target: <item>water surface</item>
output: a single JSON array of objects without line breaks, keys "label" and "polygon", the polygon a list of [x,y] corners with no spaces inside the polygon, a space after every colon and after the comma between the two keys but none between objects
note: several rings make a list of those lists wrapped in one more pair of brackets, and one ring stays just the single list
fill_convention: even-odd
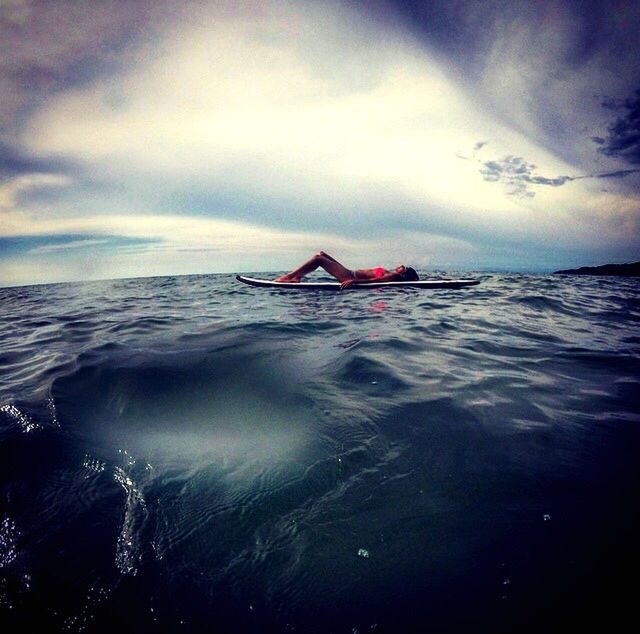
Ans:
[{"label": "water surface", "polygon": [[484,274],[480,286],[458,290],[381,289],[369,292],[301,292],[250,288],[225,275],[156,278],[0,289],[0,623],[37,631],[346,632],[553,630],[556,626],[629,613],[633,587],[623,576],[637,566],[639,421],[640,282],[634,279]]}]

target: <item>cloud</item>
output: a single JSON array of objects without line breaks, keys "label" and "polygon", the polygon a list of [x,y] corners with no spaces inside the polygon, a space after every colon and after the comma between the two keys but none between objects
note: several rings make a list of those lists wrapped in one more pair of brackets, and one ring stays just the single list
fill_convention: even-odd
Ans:
[{"label": "cloud", "polygon": [[0,106],[1,137],[13,139],[25,116],[48,98],[70,87],[85,85],[99,76],[119,70],[127,60],[135,36],[145,25],[149,25],[167,3],[159,0],[153,5],[141,2],[113,2],[109,0],[93,0],[89,2],[77,2],[73,0],[3,0],[0,4]]},{"label": "cloud", "polygon": [[[120,184],[120,190],[145,194],[143,180],[158,194],[176,198],[189,191],[207,192],[212,202],[221,191],[281,200],[283,206],[337,209],[375,207],[382,197],[409,204],[423,203],[426,216],[434,207],[457,207],[475,215],[491,210],[518,212],[509,199],[482,183],[492,178],[491,165],[481,179],[456,164],[458,151],[487,130],[493,132],[495,152],[531,157],[553,170],[564,166],[536,143],[538,130],[531,117],[501,120],[474,98],[477,94],[449,73],[424,43],[394,28],[382,29],[378,23],[362,21],[361,14],[336,4],[306,5],[273,4],[258,13],[251,2],[236,11],[221,3],[178,14],[177,21],[157,33],[155,44],[134,50],[124,71],[60,91],[34,112],[20,137],[27,154],[74,158],[91,178]],[[474,14],[488,30],[483,39],[485,51],[511,51],[505,62],[528,64],[529,58],[519,54],[514,33],[526,31],[536,43],[540,37],[529,22],[533,12],[517,9],[503,16],[495,3],[484,13],[463,2],[455,10],[444,7],[448,34],[458,23],[460,35],[472,29]],[[523,66],[501,74],[508,104],[518,95]],[[570,28],[568,17],[542,25],[560,51],[559,32]],[[110,26],[111,33],[122,33],[122,17]],[[556,184],[534,176],[529,184]],[[473,153],[480,151],[488,141],[477,141]],[[499,33],[498,22],[504,17],[506,27]]]},{"label": "cloud", "polygon": [[616,111],[624,107],[624,100],[620,98],[615,98],[607,95],[601,97],[600,104],[604,109]]},{"label": "cloud", "polygon": [[[504,3],[496,0],[481,4],[461,0],[445,13],[459,12],[469,36],[467,42],[448,36],[448,31],[456,28],[451,21],[441,41],[457,42],[460,54],[448,57],[464,67],[461,71],[478,91],[478,98],[488,103],[503,122],[508,122],[557,158],[568,164],[578,173],[592,173],[599,157],[585,133],[586,128],[595,136],[603,137],[601,98],[594,98],[595,94],[625,95],[629,85],[640,81],[640,40],[637,36],[640,26],[640,13],[637,3],[627,2],[616,3],[615,10],[600,2],[552,1]],[[528,155],[518,149],[509,153]],[[431,11],[439,12],[439,5]],[[545,165],[536,158],[537,165]]]},{"label": "cloud", "polygon": [[499,160],[491,160],[482,162],[480,173],[483,179],[488,182],[499,182],[505,184],[509,195],[520,197],[535,197],[535,192],[531,189],[531,185],[540,185],[558,187],[577,179],[569,176],[547,177],[537,175],[535,165],[518,156],[508,155]]},{"label": "cloud", "polygon": [[[627,169],[625,170],[618,170],[604,173],[600,174],[596,174],[590,177],[597,178],[617,178],[615,179],[623,178],[631,174],[640,173],[640,169]],[[589,178],[589,176],[585,176],[584,178]]]},{"label": "cloud", "polygon": [[222,197],[279,202],[282,213],[270,210],[275,204],[244,208],[243,214],[254,213],[258,224],[278,224],[280,216],[297,216],[299,224],[316,223],[315,215],[322,209],[325,225],[354,210],[379,209],[381,200],[394,206],[421,205],[427,217],[433,208],[456,206],[483,217],[487,209],[518,212],[509,199],[484,186],[472,169],[460,169],[455,154],[485,130],[497,131],[519,145],[517,136],[481,108],[476,108],[465,88],[456,83],[420,43],[395,32],[379,31],[339,5],[272,5],[273,13],[219,14],[210,7],[195,12],[164,31],[152,48],[143,50],[126,72],[57,94],[32,113],[21,137],[23,151],[30,155],[68,158],[82,167],[84,176],[132,195],[126,204],[144,204],[148,199],[187,200],[196,192],[211,203],[211,215]]},{"label": "cloud", "polygon": [[[126,248],[148,250],[191,247],[216,250],[223,253],[241,252],[253,249],[260,249],[266,252],[277,250],[288,252],[304,248],[308,251],[317,250],[317,243],[307,233],[270,230],[245,223],[211,218],[193,217],[178,215],[103,215],[79,217],[53,218],[40,215],[30,215],[13,211],[3,213],[1,217],[5,236],[35,236],[82,235],[119,237],[143,240],[144,244],[135,244]],[[343,247],[349,245],[350,240],[325,235],[317,237],[326,243],[331,242]],[[73,240],[73,246],[87,246],[91,242],[102,242],[103,238],[93,237],[89,240]],[[70,244],[66,243],[38,248],[38,252],[58,250]]]},{"label": "cloud", "polygon": [[77,240],[55,244],[50,244],[32,248],[28,250],[28,253],[35,254],[42,254],[69,250],[70,249],[79,249],[97,245],[100,244],[106,244],[110,241],[106,239],[83,239],[81,240]]},{"label": "cloud", "polygon": [[[67,175],[55,173],[44,173],[37,172],[33,173],[24,173],[6,180],[4,183],[0,183],[0,211],[14,209],[18,203],[18,198],[24,193],[45,188],[55,188],[68,186],[72,183],[72,179]],[[0,234],[4,234],[3,230]]]},{"label": "cloud", "polygon": [[72,162],[59,159],[30,155],[22,152],[16,147],[0,141],[0,183],[13,177],[22,175],[26,173],[54,173],[63,174],[72,173],[74,167]]},{"label": "cloud", "polygon": [[610,109],[624,112],[607,126],[608,137],[604,139],[598,151],[607,156],[620,159],[632,164],[640,164],[640,89],[637,89],[634,96],[607,106]]},{"label": "cloud", "polygon": [[540,186],[560,187],[568,183],[591,178],[603,179],[610,178],[621,179],[633,174],[640,172],[640,169],[617,170],[608,172],[573,176],[563,175],[552,177],[541,176],[536,173],[537,166],[521,157],[512,155],[508,155],[498,160],[477,161],[483,165],[479,171],[484,181],[493,183],[498,182],[506,185],[508,195],[526,198],[534,198],[535,192],[531,186]]}]

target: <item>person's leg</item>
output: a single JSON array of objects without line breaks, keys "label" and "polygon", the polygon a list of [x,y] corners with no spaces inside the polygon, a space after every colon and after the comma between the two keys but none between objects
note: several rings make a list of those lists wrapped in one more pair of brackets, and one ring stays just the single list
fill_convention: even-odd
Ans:
[{"label": "person's leg", "polygon": [[329,259],[335,262],[339,262],[337,260],[325,252],[324,251],[320,251],[319,254],[320,255],[324,256]]},{"label": "person's leg", "polygon": [[299,282],[301,278],[318,268],[320,264],[318,260],[319,255],[315,255],[297,268],[289,273],[276,279],[276,281],[287,282]]},{"label": "person's leg", "polygon": [[354,278],[353,273],[348,269],[334,259],[321,251],[299,267],[293,271],[277,279],[276,281],[293,282],[299,282],[302,277],[320,267],[335,277],[340,282]]},{"label": "person's leg", "polygon": [[318,255],[320,266],[326,271],[335,277],[339,281],[341,282],[355,278],[354,273],[329,255],[321,251]]}]

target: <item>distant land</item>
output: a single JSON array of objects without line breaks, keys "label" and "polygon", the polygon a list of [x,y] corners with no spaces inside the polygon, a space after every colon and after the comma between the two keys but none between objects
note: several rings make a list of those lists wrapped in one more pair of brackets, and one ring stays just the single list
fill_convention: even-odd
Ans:
[{"label": "distant land", "polygon": [[640,276],[640,261],[637,262],[621,264],[609,264],[591,267],[587,266],[581,267],[577,269],[556,270],[554,274],[589,275],[614,276]]}]

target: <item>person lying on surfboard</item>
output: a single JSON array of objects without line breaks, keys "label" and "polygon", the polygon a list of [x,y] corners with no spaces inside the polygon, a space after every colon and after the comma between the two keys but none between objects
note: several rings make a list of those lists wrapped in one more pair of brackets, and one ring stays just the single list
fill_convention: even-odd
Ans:
[{"label": "person lying on surfboard", "polygon": [[343,290],[354,284],[363,284],[377,282],[410,281],[419,281],[419,276],[413,268],[401,265],[390,271],[381,267],[366,269],[349,270],[332,257],[324,252],[320,251],[296,269],[291,272],[276,279],[277,282],[300,282],[304,276],[320,267],[329,273],[339,281]]}]

